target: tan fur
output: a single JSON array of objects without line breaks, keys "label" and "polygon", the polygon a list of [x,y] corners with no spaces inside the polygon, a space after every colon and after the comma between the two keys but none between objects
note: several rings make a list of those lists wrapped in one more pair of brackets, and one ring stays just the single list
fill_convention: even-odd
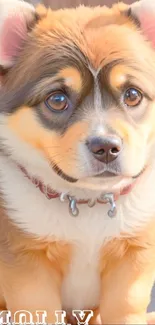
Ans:
[{"label": "tan fur", "polygon": [[121,86],[126,82],[127,78],[127,74],[131,73],[130,72],[130,69],[128,67],[121,65],[116,65],[118,66],[114,66],[114,67],[111,71],[109,77],[109,81],[111,86],[117,91],[118,91]]},{"label": "tan fur", "polygon": [[[27,235],[20,231],[9,221],[5,212],[1,207],[1,225],[0,229],[1,236],[0,240],[1,248],[0,276],[2,299],[0,299],[0,309],[3,310],[7,309],[14,313],[19,310],[25,310],[29,311],[33,314],[35,323],[37,321],[35,314],[36,310],[46,310],[48,315],[48,323],[55,323],[55,310],[61,310],[60,292],[62,279],[65,275],[72,253],[71,248],[67,243],[59,242],[53,242],[51,243],[38,237],[34,238],[31,234]],[[37,293],[39,289],[40,294]],[[3,203],[1,200],[1,206]]]},{"label": "tan fur", "polygon": [[78,92],[82,91],[81,90],[82,85],[82,81],[80,73],[78,70],[72,67],[68,67],[63,69],[59,72],[58,77],[63,78],[65,79],[66,83],[66,85],[70,87],[74,90]]},{"label": "tan fur", "polygon": [[[150,300],[150,294],[151,288],[154,282],[155,274],[155,262],[154,258],[155,250],[155,222],[153,222],[141,233],[134,238],[125,240],[115,240],[108,244],[103,250],[103,258],[100,265],[102,277],[101,311],[102,322],[106,324],[142,324],[146,319],[146,310]],[[112,307],[112,313],[111,310],[111,305]]]},{"label": "tan fur", "polygon": [[[88,123],[84,121],[76,123],[71,127],[68,130],[63,137],[58,134],[54,132],[49,131],[42,127],[37,121],[31,109],[32,108],[24,107],[18,111],[14,114],[8,118],[8,122],[9,128],[15,132],[19,137],[36,148],[45,155],[50,164],[51,160],[60,166],[64,171],[69,173],[76,174],[75,157],[76,152],[79,139],[84,140],[86,136],[88,128]],[[26,126],[29,125],[29,128]]]},{"label": "tan fur", "polygon": [[[72,252],[71,247],[65,243],[50,243],[45,240],[43,241],[30,235],[26,235],[18,230],[15,226],[11,224],[4,211],[1,207],[1,217],[0,238],[2,251],[0,267],[1,289],[5,298],[1,300],[0,309],[8,308],[13,313],[18,310],[23,309],[31,311],[35,317],[35,310],[47,310],[48,316],[48,322],[55,322],[55,316],[54,311],[62,308],[61,305],[60,294],[61,282],[67,271]],[[125,324],[141,324],[146,319],[146,311],[150,298],[150,293],[155,276],[155,261],[153,257],[155,253],[155,222],[153,222],[142,232],[132,239],[115,239],[106,245],[101,253],[101,259],[99,269],[101,275],[102,281],[101,301],[100,310],[102,324]],[[99,323],[98,313],[100,311],[96,310],[90,324],[96,324],[97,319]],[[42,296],[47,299],[44,299],[44,306],[42,303]],[[9,248],[9,250],[5,248],[6,241]],[[8,233],[10,234],[8,243]],[[21,298],[24,294],[24,299]]]}]

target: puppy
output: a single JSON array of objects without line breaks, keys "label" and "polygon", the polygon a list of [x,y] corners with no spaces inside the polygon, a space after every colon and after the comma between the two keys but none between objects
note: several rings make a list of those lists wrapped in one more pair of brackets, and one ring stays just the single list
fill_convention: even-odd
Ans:
[{"label": "puppy", "polygon": [[68,314],[73,310],[93,310],[94,316],[89,323],[96,324],[96,314],[100,314],[102,324],[146,324],[146,312],[155,275],[155,84],[155,1],[142,0],[129,7],[123,3],[115,5],[110,9],[106,7],[89,8],[82,6],[78,8],[54,11],[40,7],[36,8],[22,1],[0,1],[1,14],[0,35],[0,60],[2,73],[0,99],[0,270],[0,308],[9,310],[13,314],[20,310],[27,310],[33,314],[35,323],[37,310],[46,310],[48,323],[55,323],[55,310],[65,310]]}]

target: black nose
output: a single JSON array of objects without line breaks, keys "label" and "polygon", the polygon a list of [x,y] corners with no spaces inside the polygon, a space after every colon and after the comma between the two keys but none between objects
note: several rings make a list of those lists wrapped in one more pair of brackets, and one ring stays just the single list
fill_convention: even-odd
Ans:
[{"label": "black nose", "polygon": [[122,148],[122,141],[119,137],[115,136],[111,135],[113,136],[100,137],[96,137],[92,138],[87,141],[87,145],[89,149],[93,155],[96,159],[102,162],[107,163],[111,162],[117,158]]}]

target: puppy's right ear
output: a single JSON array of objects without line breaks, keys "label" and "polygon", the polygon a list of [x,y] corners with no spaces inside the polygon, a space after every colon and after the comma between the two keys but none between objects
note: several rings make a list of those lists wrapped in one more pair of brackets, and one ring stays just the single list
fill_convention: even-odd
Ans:
[{"label": "puppy's right ear", "polygon": [[139,21],[140,27],[144,35],[151,43],[154,49],[155,47],[155,0],[142,0],[134,3],[130,6],[131,15],[132,17],[132,13],[136,19]]},{"label": "puppy's right ear", "polygon": [[19,54],[23,46],[23,44],[27,37],[27,35],[30,30],[35,23],[37,19],[37,15],[33,6],[21,0],[0,0],[0,64],[1,70],[6,70],[12,66]]}]

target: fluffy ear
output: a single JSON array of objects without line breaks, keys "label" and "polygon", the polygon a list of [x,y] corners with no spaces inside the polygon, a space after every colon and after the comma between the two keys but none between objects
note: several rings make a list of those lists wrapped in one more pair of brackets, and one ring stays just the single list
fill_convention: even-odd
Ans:
[{"label": "fluffy ear", "polygon": [[137,18],[140,24],[140,26],[144,34],[148,40],[152,42],[153,47],[155,47],[155,0],[140,0],[142,1],[138,1],[132,5],[131,6],[131,16],[133,13],[133,16]]},{"label": "fluffy ear", "polygon": [[18,55],[23,43],[27,36],[27,34],[33,23],[36,19],[35,8],[31,5],[21,0],[0,0],[0,66],[5,70],[12,66],[15,59]]}]

